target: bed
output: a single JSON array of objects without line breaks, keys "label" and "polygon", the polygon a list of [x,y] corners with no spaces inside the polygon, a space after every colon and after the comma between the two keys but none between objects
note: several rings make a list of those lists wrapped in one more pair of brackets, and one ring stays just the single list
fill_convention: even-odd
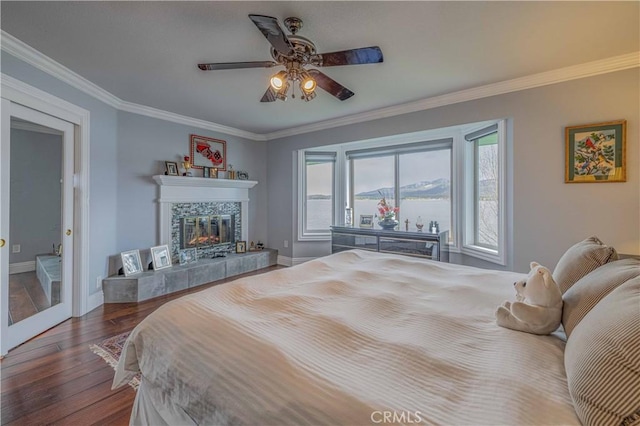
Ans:
[{"label": "bed", "polygon": [[[549,336],[539,336],[497,327],[493,313],[499,304],[514,297],[513,283],[525,274],[487,270],[395,255],[353,250],[332,255],[299,265],[219,285],[165,304],[139,324],[127,339],[114,379],[114,388],[124,385],[138,371],[142,378],[131,416],[131,424],[330,425],[409,424],[573,425],[581,423],[569,388],[565,366],[565,335],[561,330]],[[630,407],[638,401],[631,398]]]}]

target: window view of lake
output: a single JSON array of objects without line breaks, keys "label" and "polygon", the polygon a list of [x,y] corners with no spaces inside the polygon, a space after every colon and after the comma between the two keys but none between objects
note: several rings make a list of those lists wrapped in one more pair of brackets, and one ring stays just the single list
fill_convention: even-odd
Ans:
[{"label": "window view of lake", "polygon": [[[398,219],[402,221],[399,229],[405,229],[404,220],[409,219],[409,231],[417,231],[415,225],[416,219],[420,216],[425,226],[424,231],[427,231],[427,227],[430,221],[439,221],[440,230],[450,230],[450,204],[449,200],[416,199],[408,199],[401,202],[400,213]],[[332,201],[327,199],[310,199],[307,204],[308,208],[307,217],[309,225],[313,229],[319,229],[326,228],[326,224],[331,222]],[[379,200],[367,199],[363,200],[356,200],[354,208],[354,225],[356,228],[359,224],[359,215],[363,214],[374,215],[377,213],[377,204]],[[373,224],[378,224],[375,220]]]}]

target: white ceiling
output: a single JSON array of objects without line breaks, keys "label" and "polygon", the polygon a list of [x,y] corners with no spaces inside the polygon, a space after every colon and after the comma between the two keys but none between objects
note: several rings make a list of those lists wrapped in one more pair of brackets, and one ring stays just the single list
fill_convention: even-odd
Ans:
[{"label": "white ceiling", "polygon": [[[402,2],[396,1],[264,2],[126,2],[39,2],[2,0],[1,5],[1,28],[5,31],[123,100],[259,134],[268,133],[366,112],[489,84],[639,51],[640,2]],[[374,45],[379,45],[385,57],[382,64],[323,68],[323,72],[356,93],[351,99],[341,102],[321,90],[315,99],[307,103],[299,99],[269,103],[259,102],[275,69],[248,69],[203,72],[197,69],[196,63],[271,60],[268,42],[247,16],[251,13],[277,17],[281,22],[290,15],[302,18],[305,24],[299,34],[313,40],[320,53]]]}]

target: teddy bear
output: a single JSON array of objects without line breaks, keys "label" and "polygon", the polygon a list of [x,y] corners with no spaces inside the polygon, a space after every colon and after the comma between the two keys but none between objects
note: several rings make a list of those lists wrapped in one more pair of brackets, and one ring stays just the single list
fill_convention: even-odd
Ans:
[{"label": "teddy bear", "polygon": [[516,301],[512,303],[506,300],[495,312],[497,324],[506,328],[541,335],[550,334],[558,328],[561,322],[563,302],[561,293],[549,270],[536,262],[530,262],[531,269],[526,279],[514,283],[516,294]]}]

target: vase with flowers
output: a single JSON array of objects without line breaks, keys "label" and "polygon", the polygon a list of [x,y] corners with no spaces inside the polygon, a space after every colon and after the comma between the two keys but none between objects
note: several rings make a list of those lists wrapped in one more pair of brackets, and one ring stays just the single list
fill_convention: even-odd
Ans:
[{"label": "vase with flowers", "polygon": [[399,223],[396,219],[396,215],[399,211],[399,207],[393,207],[389,205],[384,196],[378,203],[377,207],[378,207],[379,220],[378,223],[380,227],[386,230],[391,230],[395,228]]}]

